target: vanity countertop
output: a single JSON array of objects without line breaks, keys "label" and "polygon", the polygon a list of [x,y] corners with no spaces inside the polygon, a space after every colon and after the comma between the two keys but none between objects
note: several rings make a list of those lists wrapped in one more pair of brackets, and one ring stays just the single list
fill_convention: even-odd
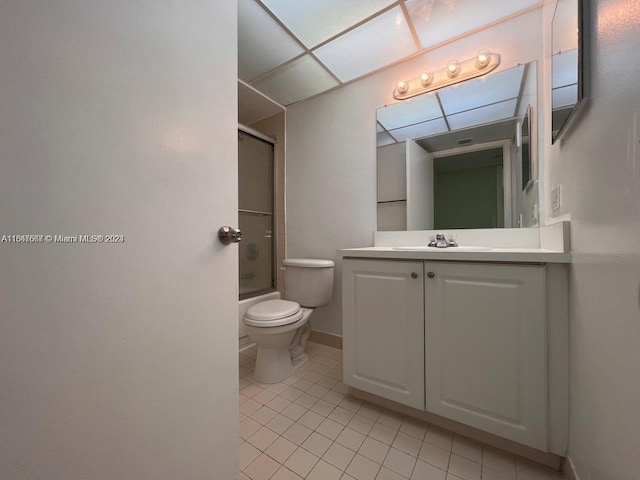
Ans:
[{"label": "vanity countertop", "polygon": [[571,263],[571,254],[567,252],[561,252],[553,250],[529,248],[492,248],[480,251],[456,251],[456,247],[443,249],[433,248],[426,250],[400,250],[387,246],[385,247],[372,247],[341,249],[337,252],[344,257],[351,257],[381,259],[420,260],[436,260],[459,261],[484,262],[540,263]]}]

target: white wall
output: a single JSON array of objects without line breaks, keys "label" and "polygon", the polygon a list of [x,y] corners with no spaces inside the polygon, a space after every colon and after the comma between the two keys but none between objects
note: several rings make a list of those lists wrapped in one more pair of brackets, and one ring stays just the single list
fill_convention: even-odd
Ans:
[{"label": "white wall", "polygon": [[[591,99],[572,129],[564,133],[559,143],[547,149],[548,185],[563,184],[563,206],[553,216],[571,215],[571,239],[573,254],[570,277],[570,364],[571,394],[569,455],[581,480],[624,480],[640,478],[640,271],[640,81],[640,54],[639,45],[640,3],[636,0],[593,0],[589,34],[591,38]],[[551,5],[545,14],[546,38],[548,38],[552,11]],[[547,44],[545,52],[547,70],[550,63],[550,48]],[[550,125],[550,112],[545,122]]]},{"label": "white wall", "polygon": [[377,202],[377,230],[388,231],[407,230],[407,177],[406,173],[407,161],[406,142],[400,142],[377,148]]},{"label": "white wall", "polygon": [[[80,0],[40,1],[2,0],[0,10],[0,234],[125,234],[124,245],[0,244],[0,478],[18,480],[120,479],[234,479],[237,467],[237,250],[214,244],[221,206],[212,202],[214,189],[234,221],[237,204],[237,170],[236,3],[193,0],[88,2]],[[229,283],[212,292],[223,272],[230,274]]]},{"label": "white wall", "polygon": [[[340,248],[371,246],[376,225],[376,108],[395,102],[392,96],[393,87],[401,78],[412,78],[421,74],[425,65],[439,68],[453,58],[460,60],[473,57],[480,50],[486,48],[502,54],[501,70],[518,64],[542,59],[542,44],[540,38],[542,11],[536,10],[442,47],[406,62],[305,102],[294,105],[287,110],[287,240],[289,257],[310,257],[336,259],[336,250]],[[342,331],[341,308],[341,265],[337,265],[334,289],[334,301],[330,305],[315,312],[311,320],[313,329],[340,335]]]},{"label": "white wall", "polygon": [[434,156],[411,139],[406,139],[406,149],[407,215],[407,228],[411,230],[422,230],[433,229],[435,208],[434,199]]}]

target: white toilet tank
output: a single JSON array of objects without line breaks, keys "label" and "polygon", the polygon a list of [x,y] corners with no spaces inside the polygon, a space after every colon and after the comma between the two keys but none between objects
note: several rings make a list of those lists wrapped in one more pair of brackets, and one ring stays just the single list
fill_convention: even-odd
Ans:
[{"label": "white toilet tank", "polygon": [[282,262],[285,268],[285,299],[296,302],[302,306],[312,308],[324,306],[329,304],[332,297],[334,274],[334,262],[330,260],[308,259],[286,259]]}]

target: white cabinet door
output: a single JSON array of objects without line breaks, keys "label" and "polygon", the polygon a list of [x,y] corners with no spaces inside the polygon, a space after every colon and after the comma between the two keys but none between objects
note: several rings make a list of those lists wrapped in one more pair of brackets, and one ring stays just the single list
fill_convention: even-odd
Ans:
[{"label": "white cabinet door", "polygon": [[547,395],[544,267],[425,262],[425,288],[426,407],[428,411],[546,452]]},{"label": "white cabinet door", "polygon": [[423,262],[386,261],[345,259],[343,263],[343,340],[344,380],[345,384],[424,411],[424,313],[423,290]]}]

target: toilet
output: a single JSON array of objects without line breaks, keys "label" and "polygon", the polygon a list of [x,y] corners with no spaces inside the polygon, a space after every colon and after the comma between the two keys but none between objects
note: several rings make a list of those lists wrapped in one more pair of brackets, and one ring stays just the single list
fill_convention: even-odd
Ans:
[{"label": "toilet", "polygon": [[285,300],[269,300],[258,303],[249,308],[243,318],[249,336],[256,344],[258,348],[253,380],[262,383],[277,383],[290,376],[307,363],[308,358],[304,351],[306,342],[311,332],[309,318],[314,308],[324,306],[330,303],[332,296],[335,263],[329,260],[309,259],[285,259],[283,263],[285,282]]}]

